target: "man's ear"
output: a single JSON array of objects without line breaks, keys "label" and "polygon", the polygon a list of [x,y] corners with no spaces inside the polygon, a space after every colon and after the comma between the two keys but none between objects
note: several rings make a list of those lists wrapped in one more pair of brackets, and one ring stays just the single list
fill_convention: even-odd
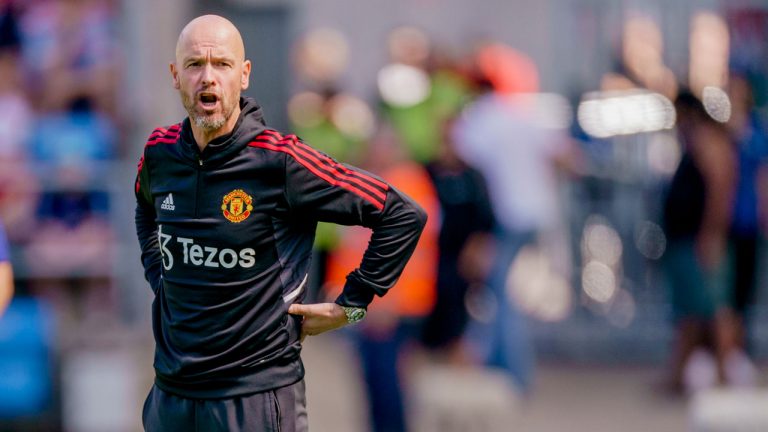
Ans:
[{"label": "man's ear", "polygon": [[178,72],[176,68],[176,66],[174,62],[173,62],[169,64],[169,66],[170,72],[172,76],[173,80],[173,87],[177,90],[181,89],[180,88],[180,83],[178,77]]},{"label": "man's ear", "polygon": [[241,79],[241,90],[246,90],[249,86],[249,78],[251,70],[251,64],[250,60],[245,60],[243,63]]}]

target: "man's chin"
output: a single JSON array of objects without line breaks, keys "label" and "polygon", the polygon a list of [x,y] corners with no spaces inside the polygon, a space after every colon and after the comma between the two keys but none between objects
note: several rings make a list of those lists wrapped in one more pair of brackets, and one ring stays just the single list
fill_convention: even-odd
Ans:
[{"label": "man's chin", "polygon": [[206,131],[214,131],[219,129],[225,125],[226,121],[221,115],[198,115],[200,114],[194,116],[194,121],[196,126]]}]

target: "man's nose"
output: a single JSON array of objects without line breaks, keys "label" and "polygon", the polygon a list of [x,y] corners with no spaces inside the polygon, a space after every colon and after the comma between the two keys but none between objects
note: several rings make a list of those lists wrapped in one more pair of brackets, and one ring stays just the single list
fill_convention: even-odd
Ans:
[{"label": "man's nose", "polygon": [[215,84],[216,80],[215,81],[215,76],[213,68],[210,64],[206,64],[203,69],[202,74],[201,80],[204,87],[209,87]]}]

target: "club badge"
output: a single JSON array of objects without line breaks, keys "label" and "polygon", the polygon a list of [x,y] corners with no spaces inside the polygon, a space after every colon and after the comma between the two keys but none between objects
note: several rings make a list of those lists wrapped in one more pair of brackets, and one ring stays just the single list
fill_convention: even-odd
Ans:
[{"label": "club badge", "polygon": [[248,218],[253,210],[252,202],[252,198],[241,189],[236,189],[224,196],[221,207],[224,217],[234,223],[239,223]]}]

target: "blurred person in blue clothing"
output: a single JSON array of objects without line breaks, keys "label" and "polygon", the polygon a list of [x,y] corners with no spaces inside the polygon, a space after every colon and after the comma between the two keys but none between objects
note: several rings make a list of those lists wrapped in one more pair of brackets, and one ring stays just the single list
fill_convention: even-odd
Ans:
[{"label": "blurred person in blue clothing", "polygon": [[758,255],[758,245],[763,234],[766,208],[765,204],[766,192],[764,185],[768,174],[768,138],[765,121],[754,108],[754,103],[751,84],[747,76],[735,72],[730,75],[728,92],[732,107],[731,116],[727,125],[731,136],[735,143],[738,160],[738,173],[729,234],[729,243],[733,265],[733,287],[732,308],[736,315],[739,328],[739,343],[742,348],[746,348],[746,320],[748,309],[755,299]]},{"label": "blurred person in blue clothing", "polygon": [[0,76],[4,78],[0,83],[0,110],[3,114],[0,120],[0,162],[15,162],[23,157],[25,144],[31,127],[32,117],[32,111],[22,85],[23,77],[20,59],[20,42],[16,14],[10,6],[0,7]]},{"label": "blurred person in blue clothing", "polygon": [[9,304],[12,298],[14,290],[13,272],[10,260],[10,252],[4,228],[0,223],[0,316],[2,316]]},{"label": "blurred person in blue clothing", "polygon": [[59,0],[51,1],[24,2],[19,24],[22,43],[22,53],[29,92],[37,108],[45,112],[56,112],[69,108],[77,99],[89,100],[96,111],[114,113],[115,104],[118,55],[116,2],[104,0]]},{"label": "blurred person in blue clothing", "polygon": [[34,121],[34,114],[26,94],[23,89],[23,74],[20,57],[21,43],[19,34],[17,9],[9,4],[0,7],[0,89],[0,165],[0,218],[9,226],[13,226],[13,230],[8,233],[11,242],[18,243],[27,240],[34,229],[35,219],[33,214],[37,198],[36,176],[32,173],[27,163],[28,149],[27,145]]}]

